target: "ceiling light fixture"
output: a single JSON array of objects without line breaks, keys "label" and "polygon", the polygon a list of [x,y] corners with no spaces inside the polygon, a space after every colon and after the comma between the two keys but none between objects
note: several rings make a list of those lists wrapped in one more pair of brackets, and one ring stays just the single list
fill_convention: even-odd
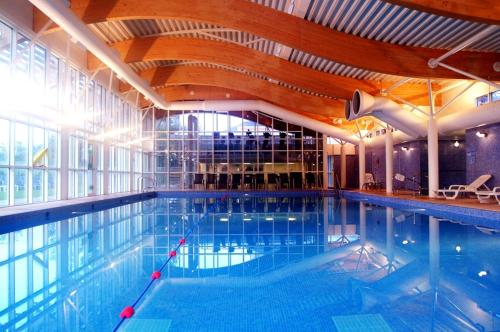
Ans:
[{"label": "ceiling light fixture", "polygon": [[459,141],[455,141],[453,145],[454,145],[454,147],[458,148],[460,145]]}]

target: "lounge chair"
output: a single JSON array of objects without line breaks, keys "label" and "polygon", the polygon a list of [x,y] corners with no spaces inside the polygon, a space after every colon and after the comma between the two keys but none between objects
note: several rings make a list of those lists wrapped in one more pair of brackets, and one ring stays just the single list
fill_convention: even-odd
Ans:
[{"label": "lounge chair", "polygon": [[495,187],[490,191],[476,191],[475,193],[480,203],[489,203],[490,199],[491,198],[495,198],[499,205],[500,203],[500,187]]},{"label": "lounge chair", "polygon": [[478,177],[478,178],[468,185],[452,185],[447,188],[435,191],[438,197],[442,194],[445,199],[454,200],[461,194],[465,194],[476,193],[481,187],[485,187],[489,192],[490,190],[485,184],[492,176],[489,174],[485,174]]},{"label": "lounge chair", "polygon": [[383,187],[383,183],[379,182],[376,182],[373,174],[371,173],[365,173],[365,180],[362,186],[363,189],[380,189]]}]

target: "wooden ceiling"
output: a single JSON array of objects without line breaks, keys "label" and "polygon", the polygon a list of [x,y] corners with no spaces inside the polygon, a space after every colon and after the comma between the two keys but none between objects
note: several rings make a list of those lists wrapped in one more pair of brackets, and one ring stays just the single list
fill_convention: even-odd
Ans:
[{"label": "wooden ceiling", "polygon": [[[168,100],[261,99],[331,124],[335,118],[343,118],[343,99],[350,99],[355,89],[361,89],[376,95],[390,86],[389,82],[356,79],[317,70],[241,45],[225,41],[204,39],[194,37],[164,36],[155,35],[130,39],[111,44],[123,61],[131,65],[138,63],[156,64],[171,60],[204,64],[200,66],[175,65],[154,67],[137,73]],[[463,78],[461,75],[440,67],[433,69],[428,66],[428,60],[442,55],[444,50],[394,44],[382,41],[364,38],[335,30],[253,2],[241,0],[72,0],[70,6],[75,15],[87,24],[122,20],[171,19],[209,23],[220,27],[243,31],[328,60],[366,70],[386,74],[418,78],[448,79]],[[445,16],[498,25],[499,7],[493,0],[478,1],[386,0],[397,4]],[[484,78],[500,80],[500,73],[493,71],[492,66],[499,58],[498,53],[462,51],[445,60],[447,63]],[[426,84],[406,83],[391,92],[417,105],[429,106]],[[36,32],[46,25],[48,19],[35,8],[33,27]],[[103,65],[89,53],[88,67],[92,72]],[[43,33],[48,34],[59,29],[53,25]],[[353,125],[344,121],[341,125],[348,129],[354,129]],[[121,84],[121,90],[126,91],[131,88],[125,84]],[[439,84],[435,83],[432,89],[440,89]],[[488,2],[492,10],[484,10]],[[436,101],[437,105],[441,104],[440,96]],[[148,105],[143,99],[141,105]]]}]

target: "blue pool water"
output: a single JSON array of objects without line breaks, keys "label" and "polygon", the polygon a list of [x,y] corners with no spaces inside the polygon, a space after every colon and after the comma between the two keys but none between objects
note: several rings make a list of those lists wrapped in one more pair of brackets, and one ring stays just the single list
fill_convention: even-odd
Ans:
[{"label": "blue pool water", "polygon": [[395,209],[362,202],[326,197],[307,196],[257,197],[243,195],[224,200],[203,198],[156,198],[92,213],[74,211],[74,217],[0,235],[0,331],[112,331],[120,320],[119,315],[124,307],[133,303],[151,280],[151,273],[162,265],[183,236],[192,231],[174,259],[167,264],[161,278],[156,281],[137,305],[135,315],[120,326],[119,331],[442,331],[500,331],[500,237],[497,229],[426,216],[421,209]]}]

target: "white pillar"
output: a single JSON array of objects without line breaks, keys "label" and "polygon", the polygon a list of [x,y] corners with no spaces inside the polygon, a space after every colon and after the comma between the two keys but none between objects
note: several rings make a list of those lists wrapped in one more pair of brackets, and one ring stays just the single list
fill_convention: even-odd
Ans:
[{"label": "white pillar", "polygon": [[438,140],[438,135],[436,123],[436,119],[434,117],[430,117],[428,123],[428,135],[427,139],[428,143],[428,179],[429,197],[436,197],[435,191],[439,189],[439,163]]},{"label": "white pillar", "polygon": [[428,88],[430,104],[430,114],[428,122],[427,144],[428,146],[428,179],[429,197],[437,197],[435,191],[439,189],[439,160],[438,137],[438,133],[436,121],[434,114],[434,109],[432,93],[431,84],[428,80]]},{"label": "white pillar", "polygon": [[135,163],[135,147],[131,146],[130,149],[130,153],[129,178],[129,191],[133,192],[135,189],[135,179],[134,175]]},{"label": "white pillar", "polygon": [[359,140],[358,151],[359,157],[358,155],[359,165],[359,189],[362,189],[365,179],[366,166],[365,155],[365,143],[363,139]]},{"label": "white pillar", "polygon": [[385,152],[386,180],[386,192],[390,194],[393,192],[393,151],[394,153],[393,138],[391,128],[387,128],[385,136]]},{"label": "white pillar", "polygon": [[342,143],[340,149],[340,187],[345,189],[347,180],[346,173],[346,152],[345,143]]},{"label": "white pillar", "polygon": [[323,189],[328,189],[328,154],[327,141],[327,137],[324,133],[323,136]]},{"label": "white pillar", "polygon": [[109,158],[110,150],[108,142],[104,142],[103,145],[103,194],[109,194],[110,190],[109,189],[110,180],[109,167]]},{"label": "white pillar", "polygon": [[60,163],[61,161],[60,180],[60,200],[64,200],[69,198],[68,192],[69,190],[69,155],[69,139],[70,137],[68,128],[63,127],[61,130],[61,152],[60,156],[61,158]]}]

